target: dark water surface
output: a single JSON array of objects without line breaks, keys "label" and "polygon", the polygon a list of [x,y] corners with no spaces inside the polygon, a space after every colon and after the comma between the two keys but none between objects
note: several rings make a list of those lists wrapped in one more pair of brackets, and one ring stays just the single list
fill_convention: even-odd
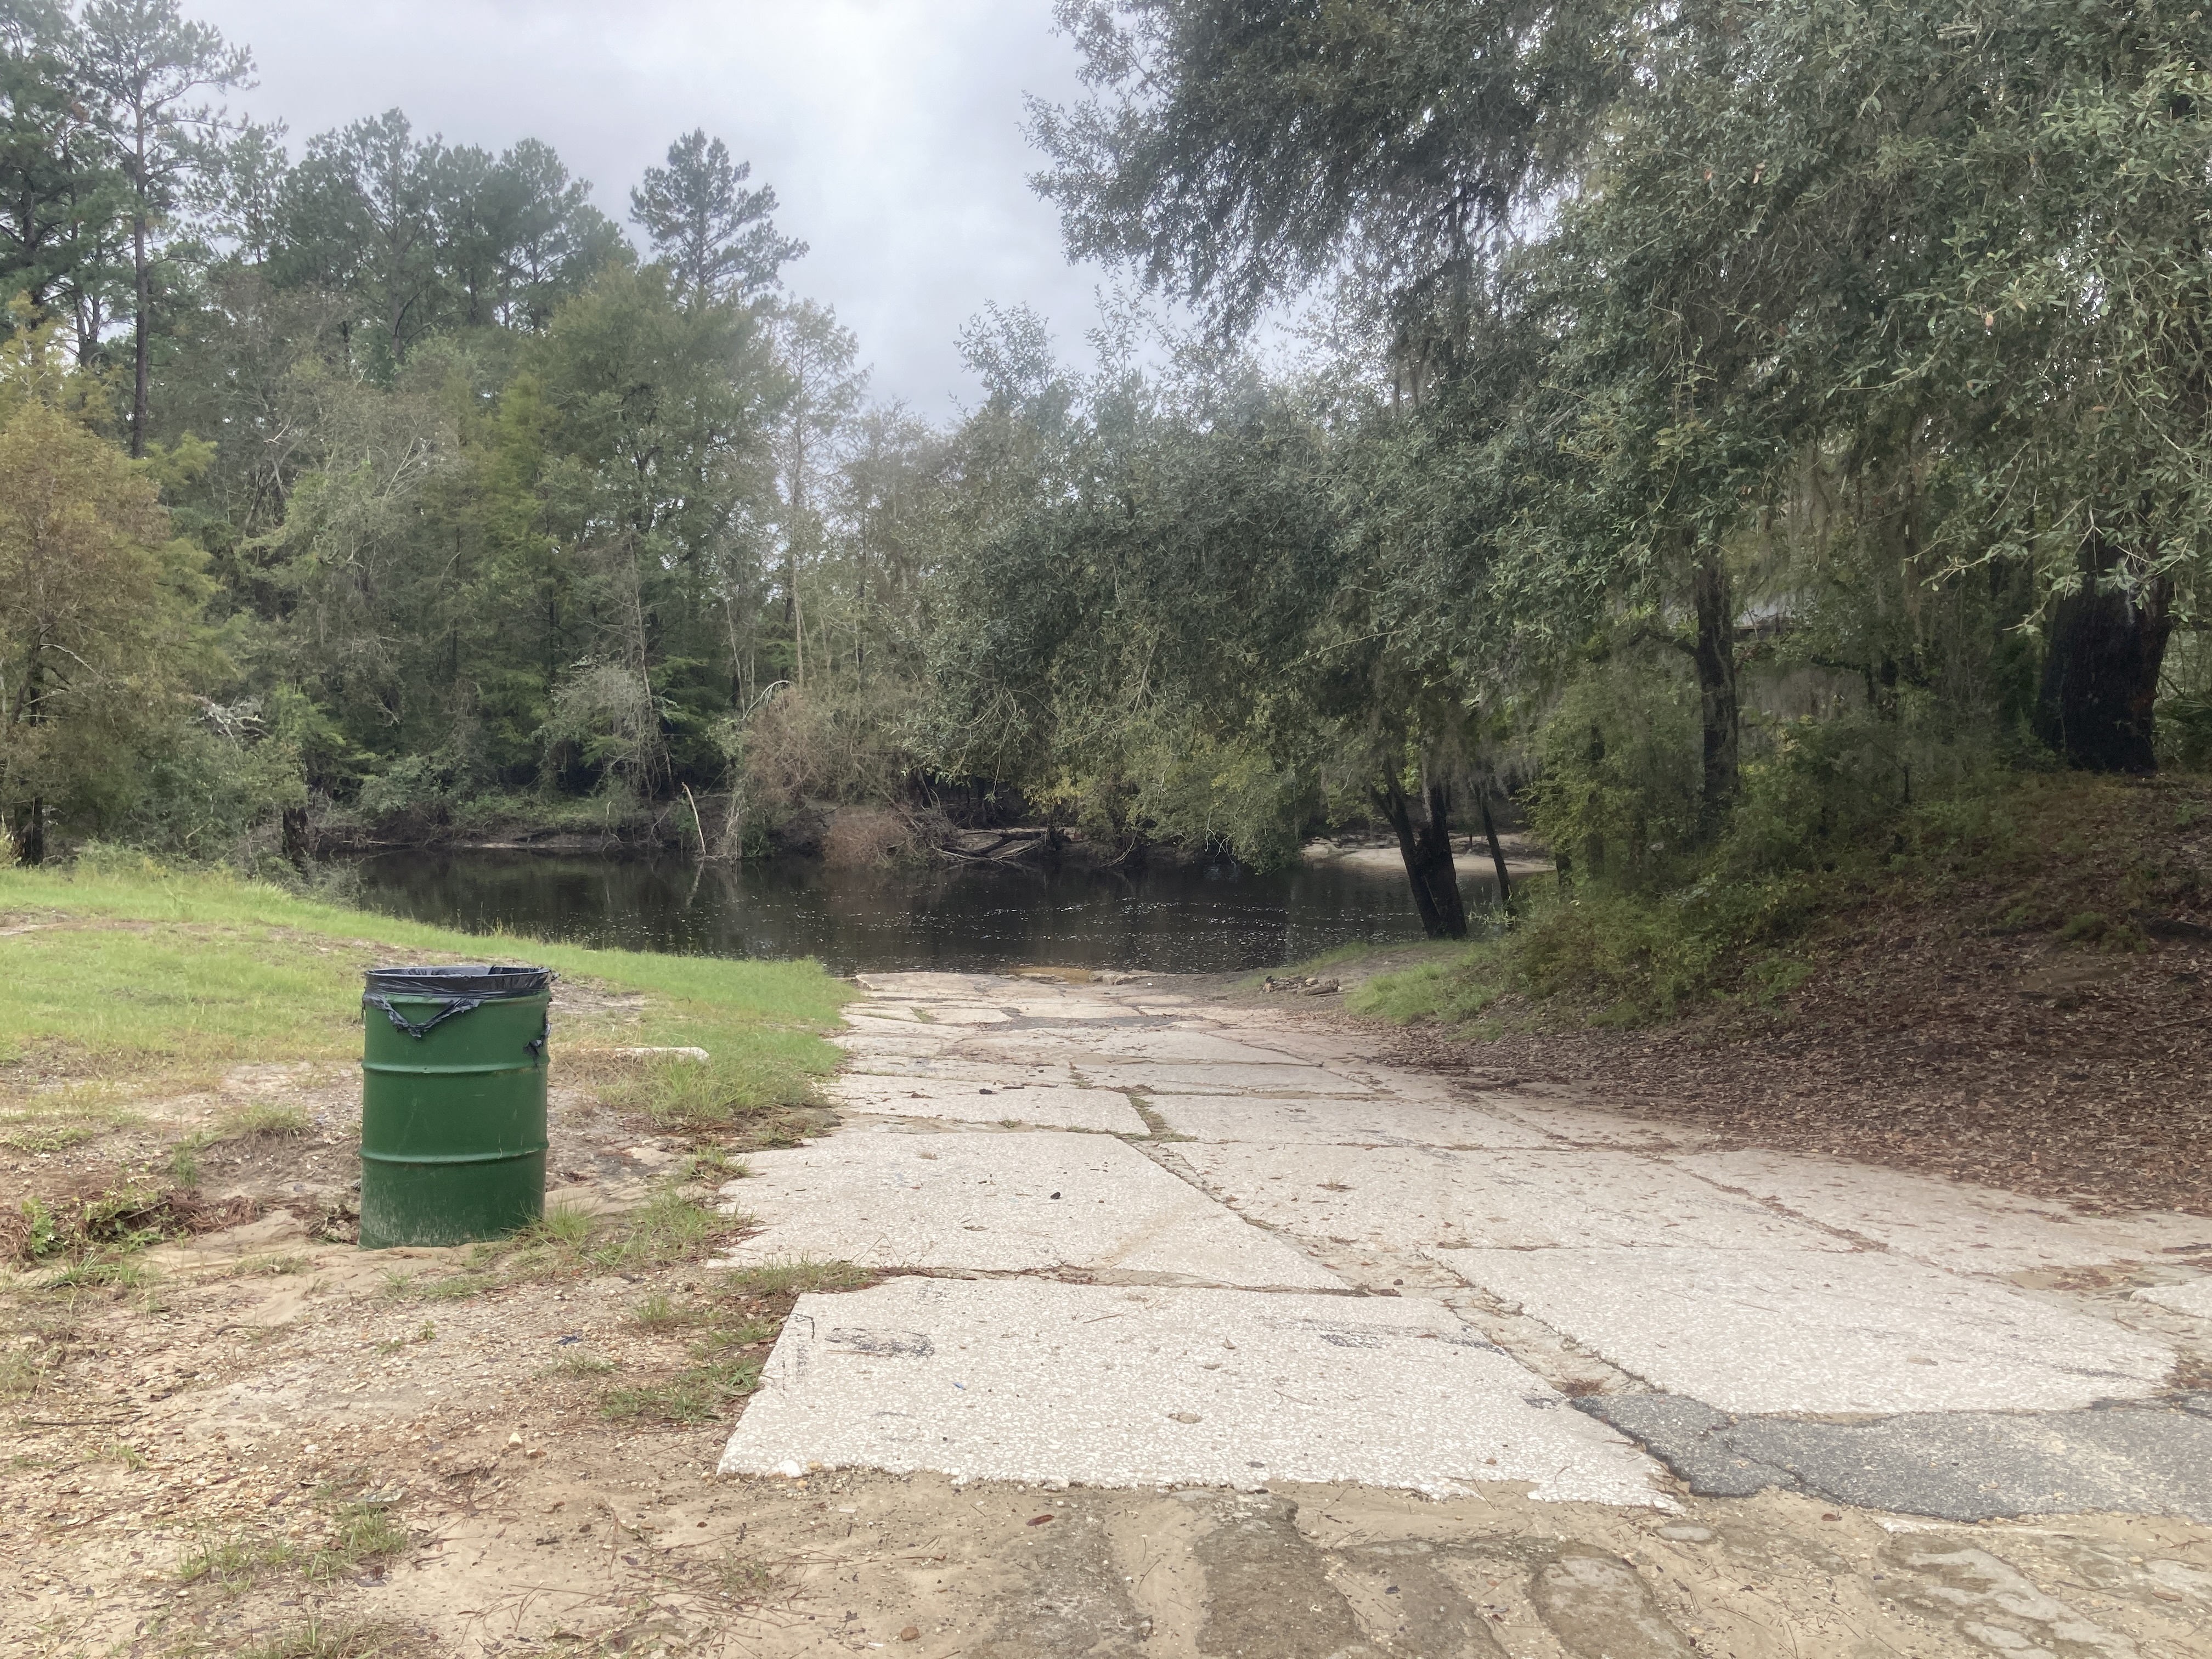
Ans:
[{"label": "dark water surface", "polygon": [[361,861],[362,903],[373,909],[480,933],[496,929],[584,945],[743,957],[818,957],[836,972],[923,968],[984,972],[1035,963],[1182,973],[1233,971],[1290,963],[1341,944],[1418,939],[1419,927],[1402,876],[1331,864],[1260,876],[1231,864],[1158,868],[1133,875],[1066,866],[1051,872],[1004,866],[851,871],[793,859],[725,866],[690,862],[514,853],[417,851],[380,854]]}]

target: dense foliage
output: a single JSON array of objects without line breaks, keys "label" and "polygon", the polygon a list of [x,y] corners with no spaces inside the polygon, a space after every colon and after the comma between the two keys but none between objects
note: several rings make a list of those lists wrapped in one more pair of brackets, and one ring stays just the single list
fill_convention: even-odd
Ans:
[{"label": "dense foliage", "polygon": [[[1190,404],[1169,448],[1237,451],[1241,465],[1169,470],[1111,437],[1124,418],[1110,396],[1085,411],[1114,470],[1055,493],[970,556],[1015,571],[1069,556],[1104,501],[1119,518],[1082,543],[1082,572],[1112,567],[1183,614],[1200,592],[1223,603],[1201,646],[1139,622],[1141,672],[1101,647],[1093,611],[1058,624],[1032,582],[975,583],[1000,598],[990,617],[953,612],[955,632],[1014,629],[1024,648],[968,707],[1062,720],[1118,696],[1261,774],[1355,778],[1398,824],[1417,890],[1438,890],[1434,831],[1507,780],[1582,889],[1691,891],[1718,870],[1755,915],[1765,878],[1831,861],[1921,798],[2023,765],[2139,771],[2203,750],[2207,487],[2212,120],[2204,13],[2176,6],[1962,0],[1400,4],[1398,0],[1064,0],[1096,95],[1036,119],[1073,247],[1117,258],[1232,334],[1300,296],[1354,352],[1273,389],[1273,415]],[[1158,566],[1156,521],[1193,529],[1194,554]],[[1260,495],[1327,502],[1282,523],[1239,503]],[[1285,446],[1286,408],[1310,432]]]},{"label": "dense foliage", "polygon": [[864,411],[856,343],[825,310],[784,295],[781,270],[806,250],[775,229],[775,196],[704,132],[681,137],[629,193],[641,250],[544,144],[526,139],[496,155],[417,132],[399,111],[308,138],[295,158],[283,134],[232,119],[220,100],[251,80],[251,58],[164,0],[0,3],[0,294],[11,298],[1,391],[8,467],[0,802],[19,854],[41,856],[50,821],[69,835],[147,839],[205,857],[286,812],[292,848],[332,811],[418,830],[487,799],[523,817],[559,815],[565,800],[603,821],[729,781],[750,711],[866,656],[875,621],[919,602],[908,519],[939,441],[894,411]]},{"label": "dense foliage", "polygon": [[1704,906],[1723,939],[1783,925],[1794,875],[1881,843],[1908,807],[2024,768],[2140,771],[2212,751],[2212,667],[2201,620],[2211,537],[2212,72],[2203,10],[2099,0],[1061,0],[1092,95],[1033,122],[1072,252],[1112,259],[1204,320],[1188,337],[1152,333],[1140,311],[1107,319],[1095,373],[1064,368],[1038,318],[987,310],[963,342],[984,396],[942,427],[867,402],[858,343],[824,310],[785,295],[775,196],[703,132],[680,138],[629,195],[635,246],[544,145],[453,149],[394,113],[286,148],[219,107],[251,63],[165,0],[0,0],[0,284],[15,295],[0,441],[81,507],[62,541],[11,473],[2,556],[33,569],[117,570],[93,602],[0,601],[0,803],[31,857],[46,823],[204,847],[279,814],[429,822],[491,799],[544,817],[671,804],[702,844],[736,852],[823,804],[893,807],[920,833],[937,804],[1021,803],[1125,857],[1170,839],[1277,861],[1332,823],[1394,828],[1430,928],[1462,929],[1451,838],[1525,813],[1583,902]]}]

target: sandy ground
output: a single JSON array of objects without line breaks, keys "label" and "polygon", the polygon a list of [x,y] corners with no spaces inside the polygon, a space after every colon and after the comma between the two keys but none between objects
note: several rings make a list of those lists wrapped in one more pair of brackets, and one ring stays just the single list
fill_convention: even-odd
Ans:
[{"label": "sandy ground", "polygon": [[[2212,1527],[2184,1515],[2093,1510],[1952,1520],[1779,1487],[1727,1498],[1652,1455],[1650,1498],[1636,1504],[1534,1500],[1534,1479],[1465,1480],[1443,1498],[1339,1480],[1102,1486],[833,1468],[720,1474],[738,1412],[690,1426],[642,1426],[605,1416],[608,1390],[678,1376],[696,1332],[639,1314],[725,1296],[730,1269],[693,1260],[641,1273],[549,1279],[446,1300],[420,1291],[465,1264],[465,1251],[364,1252],[316,1236],[327,1215],[342,1232],[355,1148],[356,1085],[343,1075],[241,1073],[225,1091],[305,1105],[319,1121],[307,1139],[241,1145],[208,1186],[295,1207],[151,1254],[159,1278],[124,1290],[9,1291],[7,1355],[37,1389],[9,1401],[10,1461],[0,1476],[0,1652],[22,1655],[900,1653],[951,1656],[1673,1656],[2203,1655],[2212,1621]],[[1437,1273],[1422,1238],[1369,1237],[1357,1213],[1312,1241],[1262,1215],[1243,1224],[1340,1275],[1349,1310],[1418,1292],[1528,1366],[1537,1390],[1666,1401],[1597,1350]],[[805,1156],[866,1140],[1036,1134],[989,1079],[1041,1051],[948,1058],[945,1039],[890,1032],[860,1062],[870,1075],[914,1082],[901,1117],[880,1089]],[[1160,1089],[1209,1062],[1164,1041],[1066,1085],[1121,1095],[1146,1121],[1146,1135],[1048,1132],[1127,1148],[1224,1206],[1251,1210],[1233,1163],[1261,1141],[1194,1139],[1200,1093]],[[554,1169],[570,1202],[615,1213],[669,1186],[683,1152],[568,1089],[556,1091]],[[2134,1296],[2199,1280],[2114,1249],[2101,1267],[2006,1265],[2012,1291],[2185,1353],[2201,1348],[2212,1322]],[[805,1221],[771,1153],[734,1202],[760,1224],[726,1243],[726,1259],[803,1255],[798,1233],[765,1255],[759,1242]],[[1297,1041],[1296,1012],[1244,1010],[1208,1019],[1188,1000],[1137,1025],[1260,1044]],[[1012,1270],[1043,1285],[1175,1288],[1176,1275],[1064,1261]],[[346,1562],[345,1532],[368,1514],[401,1537],[388,1556]],[[835,1331],[795,1321],[749,1345],[770,1364]],[[226,1105],[216,1094],[170,1103],[152,1115],[180,1133]],[[1292,1143],[1310,1163],[1388,1152],[1322,1138]],[[1474,1091],[1438,1084],[1437,1109],[1490,1110]],[[2141,1410],[2164,1409],[2157,1382],[2130,1383]],[[1000,1268],[937,1270],[985,1288]],[[1573,1156],[1588,1156],[1602,1114],[1584,1120]],[[1700,1155],[1674,1143],[1647,1148],[1655,1160]],[[1358,1423],[1357,1388],[1336,1405]]]}]

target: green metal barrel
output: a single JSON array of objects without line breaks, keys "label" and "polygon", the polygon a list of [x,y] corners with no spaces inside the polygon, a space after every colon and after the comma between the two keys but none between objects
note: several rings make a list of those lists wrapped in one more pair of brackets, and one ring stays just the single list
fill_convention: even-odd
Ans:
[{"label": "green metal barrel", "polygon": [[367,975],[360,1242],[364,1248],[448,1244],[504,1236],[543,1215],[547,1141],[547,1044],[551,974],[544,969],[482,967],[374,969]]}]

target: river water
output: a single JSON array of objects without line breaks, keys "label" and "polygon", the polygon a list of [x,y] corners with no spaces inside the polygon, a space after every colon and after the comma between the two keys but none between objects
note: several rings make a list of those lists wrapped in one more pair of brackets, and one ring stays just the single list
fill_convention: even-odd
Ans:
[{"label": "river water", "polygon": [[[811,860],[775,860],[730,866],[673,860],[621,859],[515,853],[408,851],[362,860],[360,902],[369,908],[475,932],[497,931],[598,946],[757,958],[818,957],[836,973],[908,968],[990,972],[1032,964],[1180,972],[1237,971],[1291,963],[1342,944],[1417,939],[1420,928],[1401,874],[1333,862],[1262,875],[1229,864],[1164,866],[1130,875],[1067,865],[1052,872],[1001,866],[873,870],[830,869]],[[1482,903],[1490,890],[1463,868],[1469,905]]]}]

